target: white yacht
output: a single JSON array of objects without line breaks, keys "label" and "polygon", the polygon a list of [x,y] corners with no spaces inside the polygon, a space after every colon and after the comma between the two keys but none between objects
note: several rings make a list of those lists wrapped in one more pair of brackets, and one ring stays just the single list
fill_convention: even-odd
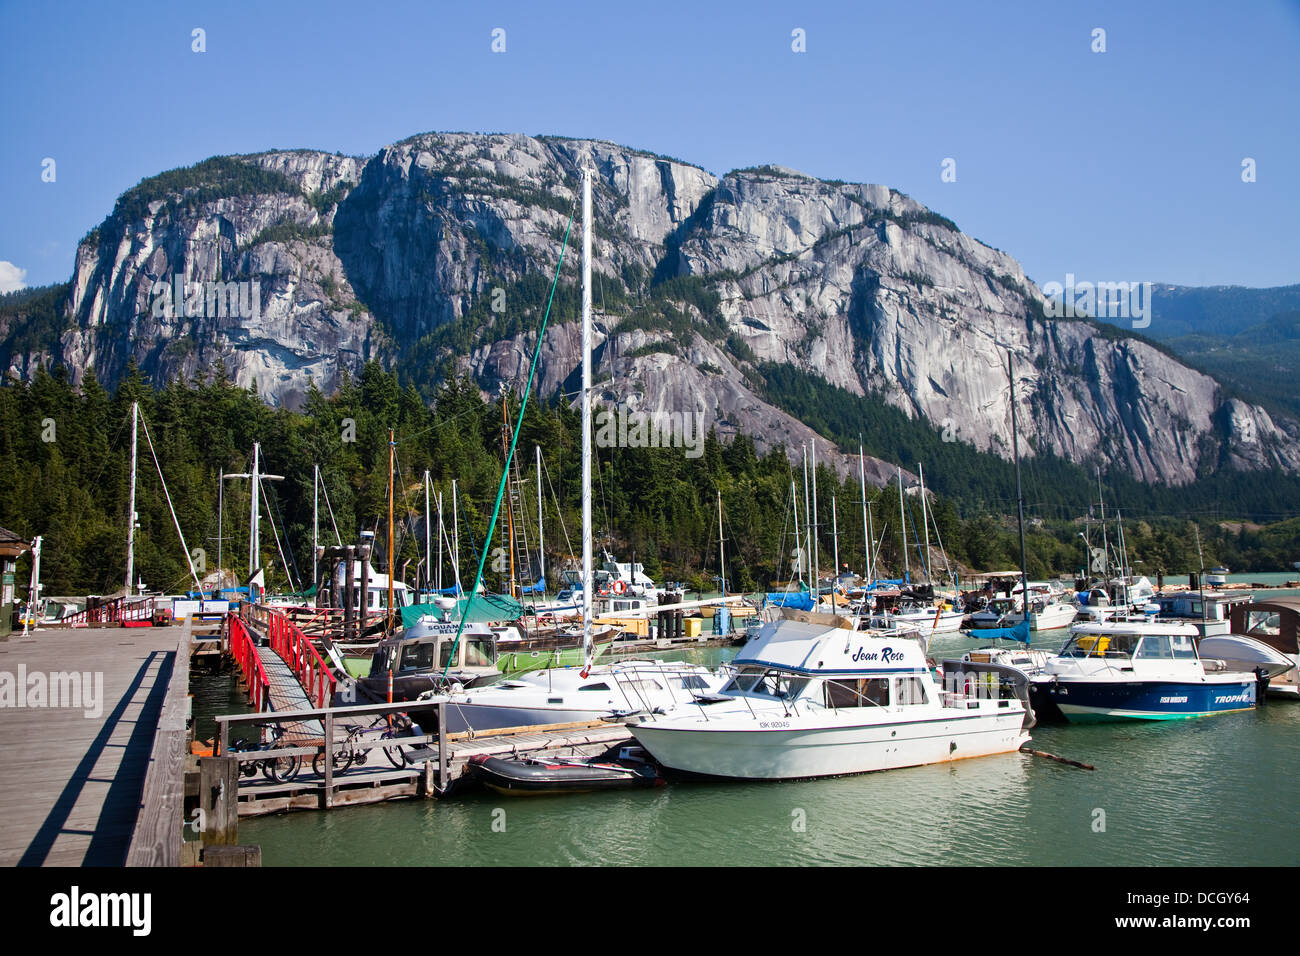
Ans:
[{"label": "white yacht", "polygon": [[[419,698],[421,712],[432,710],[438,703],[446,703],[447,732],[458,733],[471,730],[478,733],[505,728],[621,719],[637,714],[666,712],[701,697],[715,694],[729,677],[729,672],[717,675],[701,665],[657,660],[626,660],[611,664],[599,664],[586,669],[577,666],[543,669],[514,678],[506,678],[486,687],[452,691],[446,694],[428,693]],[[436,720],[427,719],[420,724],[434,727]]]},{"label": "white yacht", "polygon": [[935,682],[917,643],[854,630],[854,622],[841,616],[782,609],[777,619],[764,625],[733,662],[738,671],[714,697],[703,697],[666,715],[649,715],[629,724],[635,737],[662,765],[675,771],[726,778],[787,779],[852,774],[1014,752],[1029,739],[1025,727],[1029,713],[1021,700],[943,691]]}]

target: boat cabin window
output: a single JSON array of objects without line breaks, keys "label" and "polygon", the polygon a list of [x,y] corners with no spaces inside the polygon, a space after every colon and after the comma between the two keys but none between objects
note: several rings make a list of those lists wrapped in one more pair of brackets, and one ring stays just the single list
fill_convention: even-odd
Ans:
[{"label": "boat cabin window", "polygon": [[921,679],[917,677],[894,678],[894,700],[895,706],[915,705],[928,703],[928,698],[925,687]]},{"label": "boat cabin window", "polygon": [[1149,635],[1142,639],[1135,656],[1140,659],[1171,659],[1173,655],[1169,635]]},{"label": "boat cabin window", "polygon": [[444,668],[449,666],[452,662],[452,656],[453,646],[458,643],[453,640],[443,640],[439,645],[438,666]]},{"label": "boat cabin window", "polygon": [[400,662],[400,672],[408,672],[433,668],[436,649],[435,643],[430,642],[408,644],[401,649]]},{"label": "boat cabin window", "polygon": [[579,688],[580,691],[607,691],[610,689],[607,683],[600,682],[598,683],[584,685]]},{"label": "boat cabin window", "polygon": [[485,638],[471,638],[466,641],[466,666],[477,667],[488,667],[494,665],[493,652],[493,640]]},{"label": "boat cabin window", "polygon": [[686,675],[680,679],[680,686],[685,689],[696,690],[706,689],[708,685],[706,680],[702,677],[698,675]]},{"label": "boat cabin window", "polygon": [[889,678],[872,678],[824,681],[824,704],[835,709],[868,706],[889,706]]},{"label": "boat cabin window", "polygon": [[1173,656],[1176,659],[1196,659],[1197,653],[1192,637],[1185,635],[1176,635],[1171,637]]},{"label": "boat cabin window", "polygon": [[621,682],[626,689],[634,693],[642,693],[646,694],[664,690],[663,687],[657,681],[649,679],[635,679]]},{"label": "boat cabin window", "polygon": [[809,679],[795,677],[775,671],[749,670],[739,674],[723,688],[723,692],[741,692],[771,697],[778,699],[790,699],[800,693]]},{"label": "boat cabin window", "polygon": [[1093,657],[1110,659],[1131,657],[1138,641],[1138,636],[1130,634],[1108,634],[1104,635],[1080,634],[1069,640],[1059,656],[1077,658]]}]

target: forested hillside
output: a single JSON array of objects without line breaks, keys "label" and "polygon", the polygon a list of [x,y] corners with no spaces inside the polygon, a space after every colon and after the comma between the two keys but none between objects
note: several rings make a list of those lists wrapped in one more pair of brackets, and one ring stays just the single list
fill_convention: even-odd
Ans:
[{"label": "forested hillside", "polygon": [[[272,587],[307,586],[310,580],[313,466],[319,463],[341,537],[350,542],[364,526],[385,540],[387,436],[396,429],[399,498],[398,567],[409,558],[409,580],[424,548],[422,475],[427,468],[449,514],[451,481],[458,478],[463,577],[472,575],[499,481],[502,458],[500,403],[485,403],[476,387],[461,378],[442,386],[430,408],[411,385],[372,362],[329,397],[312,388],[300,413],[271,407],[250,390],[237,388],[219,365],[198,381],[173,380],[162,389],[151,388],[134,368],[111,395],[91,375],[75,390],[62,369],[0,386],[0,525],[26,538],[44,535],[43,579],[47,594],[112,593],[123,586],[131,403],[138,400],[191,553],[201,547],[209,572],[217,567],[218,472],[246,472],[253,443],[261,442],[265,470],[286,477],[265,486],[294,576],[288,581],[268,525],[263,527],[262,558]],[[794,540],[790,482],[802,483],[781,447],[761,456],[743,434],[726,444],[709,434],[702,457],[688,458],[679,449],[601,448],[595,488],[598,535],[625,561],[635,552],[652,576],[708,588],[717,572],[716,492],[722,493],[729,583],[748,591],[787,578]],[[983,454],[976,466],[997,479],[987,483],[952,460],[928,466],[938,485],[955,489],[934,502],[935,538],[941,538],[953,563],[980,570],[1004,570],[1018,563],[1013,507],[997,459]],[[533,446],[543,448],[548,567],[580,547],[580,438],[577,417],[566,404],[530,401],[519,444],[524,482],[534,480]],[[1181,573],[1197,565],[1189,513],[1205,501],[1125,500],[1135,489],[1105,476],[1108,509],[1126,508],[1129,551],[1143,573]],[[1075,572],[1082,560],[1079,521],[1096,486],[1081,482],[1074,501],[1043,467],[1043,481],[1026,478],[1031,513],[1047,519],[1029,530],[1030,573]],[[1221,528],[1217,519],[1249,515],[1244,499],[1199,516],[1207,566],[1221,561],[1238,570],[1276,570],[1299,558],[1300,521]],[[186,587],[187,570],[142,429],[137,566],[146,585],[168,591]],[[832,567],[832,501],[838,513],[840,562],[860,571],[865,563],[859,486],[822,466],[817,474],[823,570]],[[901,569],[897,487],[866,488],[886,574]],[[246,571],[248,482],[226,482],[224,566]],[[833,405],[815,404],[809,410],[828,417],[818,425],[856,451]],[[909,539],[919,526],[919,500],[907,497]],[[322,541],[332,543],[331,519],[321,501]],[[524,489],[531,524],[535,522],[536,485]],[[922,461],[949,445],[917,446]],[[983,489],[974,497],[959,494],[963,480]],[[776,383],[793,402],[793,387]]]}]

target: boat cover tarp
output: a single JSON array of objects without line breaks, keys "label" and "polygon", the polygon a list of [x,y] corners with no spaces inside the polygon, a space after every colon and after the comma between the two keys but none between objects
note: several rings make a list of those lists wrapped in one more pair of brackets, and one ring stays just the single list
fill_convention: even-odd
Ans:
[{"label": "boat cover tarp", "polygon": [[[495,594],[481,594],[474,597],[466,597],[459,599],[455,607],[449,610],[449,619],[458,623],[468,604],[470,608],[466,623],[490,623],[516,620],[524,614],[524,608],[520,603],[507,595]],[[440,616],[443,610],[433,603],[424,603],[401,607],[401,617],[404,626],[410,626],[426,615]]]},{"label": "boat cover tarp", "polygon": [[790,607],[806,611],[811,611],[815,605],[810,592],[767,592],[766,597],[766,604],[774,606]]},{"label": "boat cover tarp", "polygon": [[1027,618],[1010,627],[996,628],[981,628],[971,633],[981,639],[991,639],[1014,640],[1028,645],[1030,641],[1030,626]]}]

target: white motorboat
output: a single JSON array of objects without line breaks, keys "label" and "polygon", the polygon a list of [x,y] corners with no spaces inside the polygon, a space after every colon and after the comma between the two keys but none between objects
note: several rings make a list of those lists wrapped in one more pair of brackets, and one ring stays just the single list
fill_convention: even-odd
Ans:
[{"label": "white motorboat", "polygon": [[903,604],[895,609],[881,612],[870,616],[870,627],[886,630],[904,626],[918,628],[928,638],[935,634],[956,632],[961,628],[965,614],[946,605],[928,606],[913,604]]},{"label": "white motorboat", "polygon": [[1031,683],[1031,700],[1036,713],[1056,707],[1067,720],[1081,722],[1104,720],[1178,719],[1252,709],[1256,701],[1256,677],[1253,673],[1229,671],[1222,660],[1201,660],[1196,649],[1197,628],[1185,623],[1152,621],[1112,621],[1074,625],[1071,637],[1059,655],[1051,657]]},{"label": "white motorboat", "polygon": [[716,777],[777,780],[861,773],[1017,751],[1028,739],[1026,706],[1018,699],[943,691],[936,683],[916,643],[854,630],[854,622],[841,616],[781,609],[779,618],[764,625],[733,662],[738,671],[718,693],[663,715],[649,715],[629,724],[635,737],[662,765],[675,771]]},{"label": "white motorboat", "polygon": [[[503,680],[489,686],[443,694],[429,693],[420,698],[420,711],[432,710],[440,703],[446,703],[447,732],[457,733],[471,730],[478,734],[504,728],[621,719],[637,714],[664,712],[717,692],[730,674],[717,675],[701,665],[655,660],[627,660],[612,664],[595,665],[587,669],[576,667],[550,668]],[[431,727],[436,721],[426,719]]]}]

